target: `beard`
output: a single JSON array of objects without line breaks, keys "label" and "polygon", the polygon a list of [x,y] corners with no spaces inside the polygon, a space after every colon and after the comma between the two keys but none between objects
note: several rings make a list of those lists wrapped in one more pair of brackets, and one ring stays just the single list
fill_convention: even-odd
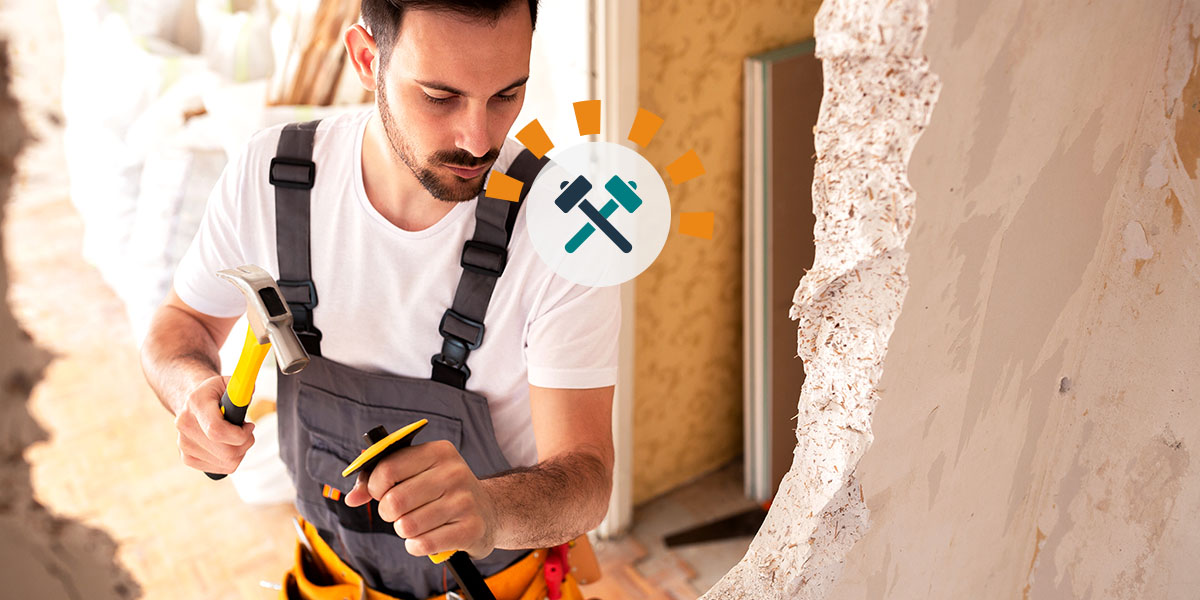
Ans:
[{"label": "beard", "polygon": [[461,149],[435,151],[424,163],[418,160],[396,122],[392,119],[383,82],[376,89],[376,103],[388,141],[394,153],[410,170],[418,181],[434,198],[446,202],[464,202],[473,199],[482,192],[486,176],[477,176],[478,181],[468,180],[446,170],[440,173],[434,170],[435,165],[439,167],[444,163],[466,168],[475,168],[494,162],[499,154],[499,149],[492,149],[482,157],[476,157]]}]

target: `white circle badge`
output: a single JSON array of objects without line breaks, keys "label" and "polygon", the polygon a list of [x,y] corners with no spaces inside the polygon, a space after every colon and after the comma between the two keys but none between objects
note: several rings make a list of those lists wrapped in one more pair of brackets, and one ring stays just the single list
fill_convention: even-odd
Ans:
[{"label": "white circle badge", "polygon": [[541,259],[559,275],[575,283],[595,287],[616,285],[632,279],[646,269],[661,252],[670,229],[671,213],[668,192],[655,167],[636,152],[621,145],[607,142],[587,142],[563,149],[554,155],[535,180],[525,200],[527,225],[532,242]]}]

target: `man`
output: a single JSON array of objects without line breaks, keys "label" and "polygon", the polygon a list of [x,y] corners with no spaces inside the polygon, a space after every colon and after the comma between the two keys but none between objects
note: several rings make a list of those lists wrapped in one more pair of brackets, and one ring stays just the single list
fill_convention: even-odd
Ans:
[{"label": "man", "polygon": [[[514,220],[501,275],[462,266],[473,261],[464,247],[483,215],[482,190],[491,168],[508,172],[539,163],[506,136],[523,104],[537,0],[362,0],[363,23],[346,31],[344,43],[362,85],[376,93],[375,109],[324,120],[310,136],[316,175],[306,203],[293,202],[268,182],[271,159],[295,141],[277,127],[256,134],[241,157],[231,162],[213,192],[202,227],[177,271],[169,298],[157,312],[142,351],[144,369],[151,385],[174,417],[183,463],[206,473],[232,473],[254,441],[252,423],[239,428],[224,421],[217,407],[226,382],[219,374],[217,351],[246,305],[239,292],[213,275],[218,270],[252,262],[280,279],[297,313],[297,328],[314,358],[301,374],[279,377],[281,453],[297,486],[297,508],[328,545],[373,588],[395,596],[423,598],[442,592],[444,572],[424,556],[454,549],[469,552],[485,575],[499,572],[528,554],[521,550],[559,545],[595,527],[605,514],[611,487],[612,451],[610,420],[620,305],[614,288],[578,287],[557,276],[537,258],[521,217]],[[380,423],[393,431],[421,417],[431,421],[412,446],[393,454],[351,486],[339,472],[362,449],[361,434]],[[444,328],[458,302],[481,305],[487,317],[474,331],[485,339],[474,349]],[[490,297],[459,281],[494,282]]]}]

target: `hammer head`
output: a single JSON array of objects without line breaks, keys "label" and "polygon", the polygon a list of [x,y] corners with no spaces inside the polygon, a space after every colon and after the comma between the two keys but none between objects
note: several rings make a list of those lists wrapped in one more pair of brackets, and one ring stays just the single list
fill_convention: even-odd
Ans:
[{"label": "hammer head", "polygon": [[563,190],[555,200],[555,204],[559,207],[562,212],[567,213],[579,203],[591,189],[592,185],[584,176],[580,175],[570,182],[563,181],[560,187]]},{"label": "hammer head", "polygon": [[245,265],[236,268],[219,271],[218,276],[234,284],[245,296],[247,303],[247,316],[251,330],[260,344],[271,342],[279,369],[285,374],[294,374],[303,369],[309,362],[309,357],[293,330],[293,317],[275,281],[268,272],[255,265]]}]

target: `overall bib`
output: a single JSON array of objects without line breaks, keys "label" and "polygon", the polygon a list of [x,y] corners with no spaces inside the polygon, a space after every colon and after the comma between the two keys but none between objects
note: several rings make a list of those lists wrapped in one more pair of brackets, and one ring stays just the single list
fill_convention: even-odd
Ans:
[{"label": "overall bib", "polygon": [[[397,598],[423,599],[444,592],[444,567],[410,554],[390,523],[379,518],[377,501],[352,509],[340,498],[353,487],[354,478],[343,478],[340,473],[365,447],[361,434],[381,424],[391,432],[422,418],[430,421],[418,436],[418,443],[442,439],[453,443],[477,477],[481,479],[511,468],[497,443],[486,398],[464,388],[470,374],[466,357],[483,342],[485,314],[495,285],[506,264],[508,242],[521,204],[478,196],[474,237],[465,243],[460,260],[463,270],[451,307],[445,311],[438,332],[444,337],[441,352],[433,356],[431,380],[365,372],[320,356],[321,334],[312,318],[317,302],[317,284],[311,277],[309,196],[316,172],[311,156],[317,121],[286,126],[281,133],[276,157],[271,161],[270,182],[275,186],[277,249],[281,290],[294,316],[294,328],[312,360],[298,375],[278,376],[278,411],[281,456],[295,484],[298,511],[345,563],[359,573],[369,587]],[[524,182],[520,197],[522,201],[546,159],[538,159],[525,149],[506,173]],[[474,561],[483,576],[490,576],[521,560],[529,551],[496,550],[484,559]]]}]

